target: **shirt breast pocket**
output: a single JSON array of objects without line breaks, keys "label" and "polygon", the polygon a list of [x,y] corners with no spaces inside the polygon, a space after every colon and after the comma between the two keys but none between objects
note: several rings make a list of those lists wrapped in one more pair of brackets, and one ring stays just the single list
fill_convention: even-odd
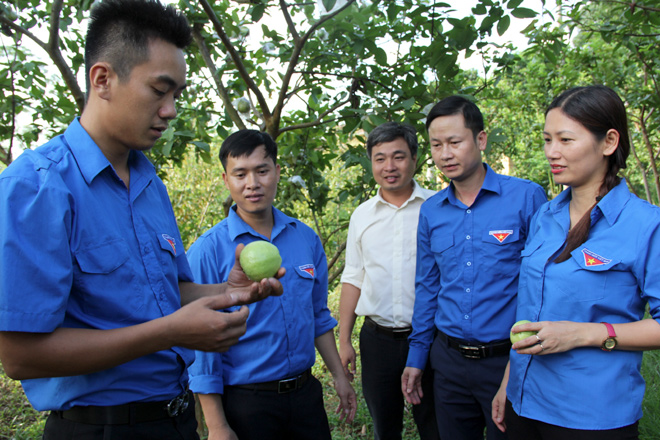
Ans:
[{"label": "shirt breast pocket", "polygon": [[488,276],[505,279],[511,276],[508,270],[518,271],[517,263],[521,257],[521,251],[524,244],[521,240],[519,229],[513,228],[509,229],[503,228],[484,231],[481,236],[481,240],[483,244],[483,257],[480,261],[481,266],[479,270],[490,275]]},{"label": "shirt breast pocket", "polygon": [[123,239],[112,239],[96,245],[80,249],[74,253],[78,268],[74,276],[74,301],[79,301],[84,312],[92,316],[113,321],[124,321],[133,316],[144,304],[144,296],[139,286],[134,286],[135,276],[134,270],[128,263],[130,255],[128,246]]},{"label": "shirt breast pocket", "polygon": [[578,267],[573,276],[560,277],[557,284],[559,288],[565,296],[568,302],[594,302],[599,301],[608,296],[608,291],[607,287],[611,282],[612,278],[617,276],[615,268],[621,261],[612,258],[604,261],[586,255],[578,248],[572,252],[571,259],[564,263],[559,263],[559,265],[570,262]]}]

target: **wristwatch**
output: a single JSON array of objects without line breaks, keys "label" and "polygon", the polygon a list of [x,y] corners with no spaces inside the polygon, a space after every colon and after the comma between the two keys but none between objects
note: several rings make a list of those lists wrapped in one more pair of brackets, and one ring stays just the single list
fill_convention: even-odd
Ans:
[{"label": "wristwatch", "polygon": [[607,351],[612,351],[617,345],[616,333],[612,325],[605,322],[601,322],[607,327],[608,336],[603,342],[601,346],[602,350]]}]

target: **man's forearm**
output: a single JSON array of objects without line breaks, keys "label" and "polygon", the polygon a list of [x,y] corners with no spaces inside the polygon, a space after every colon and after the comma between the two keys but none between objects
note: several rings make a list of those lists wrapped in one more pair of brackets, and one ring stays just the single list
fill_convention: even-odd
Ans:
[{"label": "man's forearm", "polygon": [[183,306],[201,298],[214,295],[223,294],[226,292],[226,283],[218,284],[198,284],[191,282],[179,282],[179,287],[181,298],[181,305]]},{"label": "man's forearm", "polygon": [[343,367],[337,350],[334,332],[330,330],[315,339],[315,345],[317,349],[328,369],[334,377],[337,375],[343,375],[344,373]]},{"label": "man's forearm", "polygon": [[45,377],[57,377],[87,374],[111,368],[148,354],[169,348],[171,345],[167,337],[166,322],[163,318],[138,325],[110,330],[81,329],[71,328],[59,328],[50,333],[0,332],[0,359],[7,374],[11,377],[18,380]]},{"label": "man's forearm", "polygon": [[351,343],[351,338],[357,316],[355,311],[361,293],[360,289],[353,285],[348,283],[343,283],[341,291],[339,310],[339,340],[341,344]]}]

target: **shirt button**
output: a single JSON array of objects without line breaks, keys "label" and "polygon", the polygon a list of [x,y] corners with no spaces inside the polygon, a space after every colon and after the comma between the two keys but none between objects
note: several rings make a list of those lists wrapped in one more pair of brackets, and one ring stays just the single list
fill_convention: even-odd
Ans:
[{"label": "shirt button", "polygon": [[471,210],[469,209],[466,211],[469,215],[471,212]]},{"label": "shirt button", "polygon": [[471,266],[473,264],[471,262],[467,262],[467,266]]},{"label": "shirt button", "polygon": [[467,320],[469,319],[469,315],[464,315],[464,319]]},{"label": "shirt button", "polygon": [[472,237],[469,235],[467,235],[466,238],[468,240]]},{"label": "shirt button", "polygon": [[471,289],[470,288],[466,288],[466,292],[469,292],[467,293],[471,292]]}]

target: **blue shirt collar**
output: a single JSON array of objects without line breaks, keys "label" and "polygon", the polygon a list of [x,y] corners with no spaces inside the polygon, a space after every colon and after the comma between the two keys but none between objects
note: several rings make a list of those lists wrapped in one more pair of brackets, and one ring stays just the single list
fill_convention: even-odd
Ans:
[{"label": "blue shirt collar", "polygon": [[[237,214],[237,205],[235,204],[230,208],[227,221],[228,232],[231,240],[234,241],[239,236],[243,234],[249,234],[267,240],[267,238],[261,234],[258,233]],[[271,206],[274,220],[273,228],[271,234],[271,241],[274,240],[277,235],[285,229],[287,225],[296,225],[295,220],[285,214],[276,208]]]},{"label": "blue shirt collar", "polygon": [[626,180],[622,178],[619,184],[615,187],[598,203],[597,207],[602,213],[610,225],[614,224],[619,217],[624,207],[631,198],[631,194],[627,185]]},{"label": "blue shirt collar", "polygon": [[[617,220],[625,206],[631,198],[631,194],[629,190],[625,179],[623,177],[619,184],[607,193],[596,206],[591,215],[592,225],[600,218],[604,217],[610,225],[613,225]],[[571,199],[571,188],[569,187],[561,193],[550,202],[550,208],[553,214],[558,214],[565,209],[568,209],[568,205]]]},{"label": "blue shirt collar", "polygon": [[[489,191],[499,195],[501,192],[501,187],[497,175],[487,163],[483,163],[486,173],[482,186],[481,191]],[[441,191],[439,194],[438,204],[448,201],[455,205],[459,202],[458,201],[455,195],[455,189],[452,181],[446,191]]]},{"label": "blue shirt collar", "polygon": [[[110,163],[101,150],[80,123],[79,117],[76,117],[67,129],[64,134],[68,146],[77,163],[83,177],[89,186],[96,176],[109,167],[112,168]],[[154,167],[145,155],[139,151],[131,151],[129,158],[129,165],[131,172],[131,186],[142,186],[141,183],[145,184],[153,178],[154,171]],[[146,182],[143,181],[146,177]]]}]

